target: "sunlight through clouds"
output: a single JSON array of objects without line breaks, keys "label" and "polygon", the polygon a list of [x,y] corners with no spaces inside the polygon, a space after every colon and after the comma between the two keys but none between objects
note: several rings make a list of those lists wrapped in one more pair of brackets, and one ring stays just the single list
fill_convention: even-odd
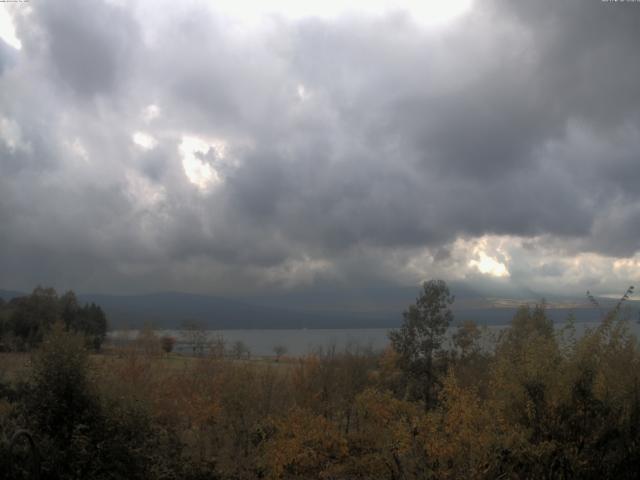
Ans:
[{"label": "sunlight through clouds", "polygon": [[156,147],[158,142],[154,137],[146,133],[142,132],[135,132],[132,137],[133,142],[138,146],[145,150],[150,150]]},{"label": "sunlight through clouds", "polygon": [[217,158],[223,157],[225,149],[223,143],[212,145],[199,138],[190,136],[184,136],[179,146],[179,151],[182,158],[182,164],[185,174],[190,182],[196,186],[200,191],[205,192],[211,188],[222,183],[222,178],[210,163],[203,158],[211,152],[213,152]]},{"label": "sunlight through clouds", "polygon": [[0,2],[0,38],[17,50],[22,50],[22,43],[16,35],[15,26],[11,15],[3,2]]},{"label": "sunlight through clouds", "polygon": [[505,277],[509,276],[509,272],[504,264],[489,256],[483,251],[479,251],[477,255],[479,256],[479,260],[474,259],[469,262],[469,266],[477,268],[481,273],[496,277]]},{"label": "sunlight through clouds", "polygon": [[300,84],[297,87],[296,92],[297,96],[300,101],[304,101],[308,99],[309,95],[309,93],[305,87],[304,85]]}]

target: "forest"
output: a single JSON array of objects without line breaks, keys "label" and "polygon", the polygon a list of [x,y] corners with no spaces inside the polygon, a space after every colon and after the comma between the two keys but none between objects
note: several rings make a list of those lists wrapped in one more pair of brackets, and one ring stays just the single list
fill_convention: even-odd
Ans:
[{"label": "forest", "polygon": [[84,336],[87,346],[95,350],[99,350],[106,336],[107,328],[107,319],[101,307],[93,303],[81,305],[73,291],[68,291],[60,297],[53,288],[45,288],[38,285],[30,295],[18,296],[13,298],[7,302],[0,298],[0,351],[23,351],[32,350],[40,344],[55,322],[61,322],[64,326],[65,330],[78,333]]},{"label": "forest", "polygon": [[340,351],[329,347],[302,357],[238,360],[212,350],[199,356],[182,356],[162,348],[163,340],[150,331],[128,346],[99,350],[102,338],[99,306],[79,306],[47,289],[34,290],[31,308],[2,305],[4,336],[28,352],[0,352],[0,478],[69,479],[432,479],[635,479],[640,468],[640,352],[624,307],[634,289],[630,288],[612,311],[603,312],[600,324],[579,336],[570,317],[562,328],[555,328],[545,311],[544,303],[521,306],[507,328],[494,338],[472,322],[456,322],[449,307],[455,301],[444,281],[425,281],[414,304],[403,313],[402,327],[390,333],[388,348],[381,353],[357,346]]}]

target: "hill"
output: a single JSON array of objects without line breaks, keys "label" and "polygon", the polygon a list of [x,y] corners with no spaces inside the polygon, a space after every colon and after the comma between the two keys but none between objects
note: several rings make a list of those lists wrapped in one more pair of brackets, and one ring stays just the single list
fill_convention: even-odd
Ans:
[{"label": "hill", "polygon": [[[403,310],[415,300],[416,288],[397,287],[376,289],[288,293],[247,297],[242,299],[174,292],[166,292],[138,295],[78,294],[81,303],[93,302],[101,306],[108,317],[110,328],[115,329],[126,327],[136,328],[150,322],[157,328],[178,328],[186,321],[196,321],[210,329],[280,329],[395,328],[401,324]],[[497,325],[509,323],[519,305],[537,303],[538,299],[515,294],[510,298],[489,297],[472,290],[459,288],[453,308],[456,322],[472,320],[481,325]],[[602,314],[585,299],[568,297],[558,297],[548,302],[548,313],[555,323],[565,321],[571,312],[579,322],[597,321]],[[8,300],[24,293],[8,290],[0,290],[0,298]],[[630,301],[628,306],[634,319],[638,314],[640,302]],[[598,298],[604,310],[615,305],[615,299]]]}]

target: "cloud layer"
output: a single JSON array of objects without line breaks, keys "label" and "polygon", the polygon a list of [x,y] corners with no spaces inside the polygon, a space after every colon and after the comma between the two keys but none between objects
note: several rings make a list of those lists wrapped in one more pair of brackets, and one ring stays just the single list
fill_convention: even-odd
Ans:
[{"label": "cloud layer", "polygon": [[26,289],[39,281],[80,290],[141,291],[168,289],[226,293],[319,285],[411,284],[433,276],[483,283],[489,276],[543,291],[617,290],[636,280],[640,266],[640,100],[638,85],[640,77],[640,5],[631,3],[476,1],[469,10],[447,24],[424,25],[406,9],[374,14],[364,12],[326,17],[273,15],[247,20],[231,17],[203,2],[130,2],[72,0],[64,3],[35,2],[10,10],[21,50],[0,40],[0,286]]}]

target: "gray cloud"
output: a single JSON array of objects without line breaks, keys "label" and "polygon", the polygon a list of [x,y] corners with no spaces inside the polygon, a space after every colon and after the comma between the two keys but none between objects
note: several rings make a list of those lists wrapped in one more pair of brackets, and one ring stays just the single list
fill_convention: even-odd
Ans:
[{"label": "gray cloud", "polygon": [[77,0],[69,2],[62,8],[56,4],[44,2],[38,4],[30,21],[36,23],[41,27],[46,47],[45,60],[49,62],[51,71],[56,73],[64,86],[81,96],[88,96],[113,93],[122,77],[130,67],[132,56],[140,41],[136,22],[124,7],[119,7],[101,2],[85,2]]},{"label": "gray cloud", "polygon": [[[383,17],[347,16],[334,19],[273,20],[245,32],[201,3],[186,4],[168,17],[144,14],[158,8],[141,1],[128,8],[99,0],[58,5],[34,2],[32,14],[18,15],[15,20],[23,50],[0,46],[0,241],[0,285],[23,288],[42,281],[76,288],[125,291],[166,288],[224,292],[308,282],[410,282],[419,277],[415,259],[433,251],[427,273],[462,276],[468,260],[454,258],[456,241],[495,234],[547,242],[548,248],[566,258],[588,252],[624,258],[640,251],[640,192],[637,188],[640,122],[639,73],[640,8],[596,2],[476,2],[475,9],[444,30],[433,32],[400,13]],[[202,190],[187,179],[179,152],[184,135],[225,144],[224,155],[211,148],[194,156],[218,174],[221,183]],[[513,266],[513,278],[524,284],[538,276],[558,280],[563,259],[542,261]],[[142,149],[131,140],[134,132],[145,132],[156,140],[155,148]],[[159,116],[145,119],[143,111],[150,103],[158,106]]]}]

